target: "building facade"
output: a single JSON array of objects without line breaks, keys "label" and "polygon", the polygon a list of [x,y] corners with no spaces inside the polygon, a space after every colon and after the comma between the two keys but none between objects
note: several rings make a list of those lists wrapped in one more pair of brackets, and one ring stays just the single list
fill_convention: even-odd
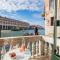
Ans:
[{"label": "building facade", "polygon": [[7,30],[13,28],[17,28],[24,27],[28,27],[29,25],[29,23],[16,20],[7,18],[5,17],[1,17],[0,15],[0,29],[5,30]]},{"label": "building facade", "polygon": [[49,0],[44,0],[45,2],[45,35],[49,35],[49,31],[50,23],[50,15],[49,6],[49,2],[48,4]]},{"label": "building facade", "polygon": [[[54,12],[55,14],[54,10],[55,12],[54,7],[54,0],[45,0],[45,35],[52,36],[53,36],[54,29],[53,31],[54,27]],[[60,29],[60,0],[57,0],[57,19],[56,23],[57,27],[57,37],[60,37],[60,31],[59,33]]]}]

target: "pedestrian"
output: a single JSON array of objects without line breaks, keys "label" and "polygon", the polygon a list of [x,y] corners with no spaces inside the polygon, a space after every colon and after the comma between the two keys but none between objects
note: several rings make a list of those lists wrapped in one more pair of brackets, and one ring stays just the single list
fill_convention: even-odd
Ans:
[{"label": "pedestrian", "polygon": [[35,27],[35,35],[38,35],[38,29],[39,28]]}]

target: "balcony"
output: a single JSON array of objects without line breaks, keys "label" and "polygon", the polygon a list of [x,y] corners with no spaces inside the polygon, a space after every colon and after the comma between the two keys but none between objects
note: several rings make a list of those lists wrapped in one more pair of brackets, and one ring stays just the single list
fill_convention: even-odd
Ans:
[{"label": "balcony", "polygon": [[[21,48],[22,43],[23,41],[25,45],[25,49],[29,49],[31,54],[31,55],[28,60],[51,60],[52,50],[53,43],[51,41],[53,40],[47,40],[49,39],[45,40],[45,37],[49,38],[46,36],[42,36],[38,35],[34,36],[36,35],[32,36],[24,36],[12,37],[0,38],[0,46],[2,49],[0,51],[4,50],[3,51],[1,54],[1,59],[6,60],[4,59],[5,55],[7,55],[8,52],[11,51],[15,49],[16,51],[17,48]],[[55,56],[52,57],[56,58],[56,60],[60,59],[59,58]],[[28,46],[29,44],[29,48]],[[55,60],[54,58],[53,60]],[[10,47],[7,47],[8,46]],[[59,52],[60,52],[60,51],[59,50]],[[28,55],[29,55],[29,54],[28,53]],[[2,56],[3,56],[3,57],[2,58]]]}]

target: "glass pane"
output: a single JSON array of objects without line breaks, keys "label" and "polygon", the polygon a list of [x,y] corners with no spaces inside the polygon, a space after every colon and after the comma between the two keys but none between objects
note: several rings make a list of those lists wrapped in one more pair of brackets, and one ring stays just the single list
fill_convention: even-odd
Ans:
[{"label": "glass pane", "polygon": [[60,26],[60,20],[57,20],[57,26]]}]

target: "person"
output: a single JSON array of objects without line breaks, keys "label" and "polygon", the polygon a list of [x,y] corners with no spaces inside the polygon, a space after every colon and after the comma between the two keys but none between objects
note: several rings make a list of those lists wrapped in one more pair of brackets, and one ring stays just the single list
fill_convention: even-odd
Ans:
[{"label": "person", "polygon": [[35,35],[38,35],[38,29],[39,28],[35,27]]}]

